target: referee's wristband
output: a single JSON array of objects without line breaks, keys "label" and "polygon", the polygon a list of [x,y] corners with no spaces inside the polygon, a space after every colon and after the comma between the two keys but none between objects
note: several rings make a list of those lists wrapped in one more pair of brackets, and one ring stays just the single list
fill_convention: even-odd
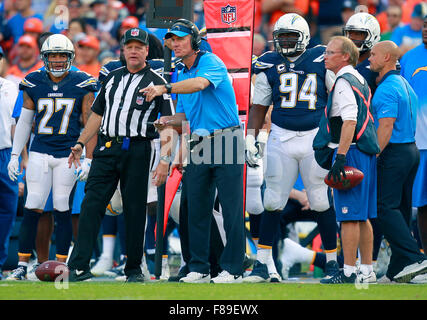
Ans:
[{"label": "referee's wristband", "polygon": [[77,144],[81,146],[83,150],[85,146],[82,142],[78,141],[76,142],[76,146]]}]

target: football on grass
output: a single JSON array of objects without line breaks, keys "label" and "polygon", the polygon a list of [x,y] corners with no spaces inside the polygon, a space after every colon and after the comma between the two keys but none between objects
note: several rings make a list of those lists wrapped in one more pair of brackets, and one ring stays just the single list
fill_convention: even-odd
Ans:
[{"label": "football on grass", "polygon": [[49,281],[53,282],[58,276],[62,275],[63,278],[68,277],[68,273],[69,271],[67,266],[65,263],[53,260],[49,260],[39,265],[36,270],[35,273],[38,279],[42,281]]},{"label": "football on grass", "polygon": [[327,174],[324,179],[324,180],[326,184],[332,188],[340,190],[345,190],[350,189],[356,186],[363,180],[364,176],[363,172],[359,170],[356,168],[348,166],[344,166],[345,174],[346,175],[345,179],[341,173],[341,181],[337,182],[334,181],[332,176],[329,180]]}]

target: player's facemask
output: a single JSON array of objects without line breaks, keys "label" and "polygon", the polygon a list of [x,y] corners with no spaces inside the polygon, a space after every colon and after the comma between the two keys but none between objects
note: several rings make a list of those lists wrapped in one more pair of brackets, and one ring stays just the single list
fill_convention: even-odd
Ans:
[{"label": "player's facemask", "polygon": [[276,50],[284,56],[295,56],[301,54],[305,49],[305,47],[301,40],[301,36],[295,32],[284,32],[279,30],[273,33],[273,40]]},{"label": "player's facemask", "polygon": [[64,52],[66,55],[65,59],[64,57],[60,59],[57,58],[53,60],[53,59],[49,60],[50,53],[59,53],[57,52],[44,52],[42,56],[43,61],[47,72],[51,73],[54,77],[61,77],[62,75],[70,70],[72,63],[73,57],[72,53],[68,52]]}]

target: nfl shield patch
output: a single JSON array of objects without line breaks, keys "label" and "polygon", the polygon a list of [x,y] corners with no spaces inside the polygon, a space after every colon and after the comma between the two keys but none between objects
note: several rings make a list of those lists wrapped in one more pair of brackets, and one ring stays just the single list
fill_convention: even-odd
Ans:
[{"label": "nfl shield patch", "polygon": [[137,96],[136,99],[136,104],[141,105],[142,105],[144,101],[144,97],[142,96]]},{"label": "nfl shield patch", "polygon": [[236,6],[232,6],[228,4],[226,7],[221,7],[221,18],[222,22],[229,24],[230,24],[236,21]]},{"label": "nfl shield patch", "polygon": [[134,36],[135,37],[139,35],[139,29],[135,29],[137,28],[131,30],[131,36]]}]

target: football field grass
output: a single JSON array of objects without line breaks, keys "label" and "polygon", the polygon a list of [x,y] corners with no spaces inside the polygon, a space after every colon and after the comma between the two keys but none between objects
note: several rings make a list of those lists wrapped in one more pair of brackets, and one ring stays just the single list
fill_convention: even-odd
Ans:
[{"label": "football field grass", "polygon": [[427,300],[427,285],[397,284],[390,285],[380,284],[371,285],[367,287],[358,288],[354,285],[321,285],[317,283],[244,284],[190,284],[159,282],[149,282],[141,284],[134,284],[97,281],[78,283],[69,283],[67,287],[58,290],[52,282],[9,282],[1,281],[0,286],[0,300],[302,300]]}]

